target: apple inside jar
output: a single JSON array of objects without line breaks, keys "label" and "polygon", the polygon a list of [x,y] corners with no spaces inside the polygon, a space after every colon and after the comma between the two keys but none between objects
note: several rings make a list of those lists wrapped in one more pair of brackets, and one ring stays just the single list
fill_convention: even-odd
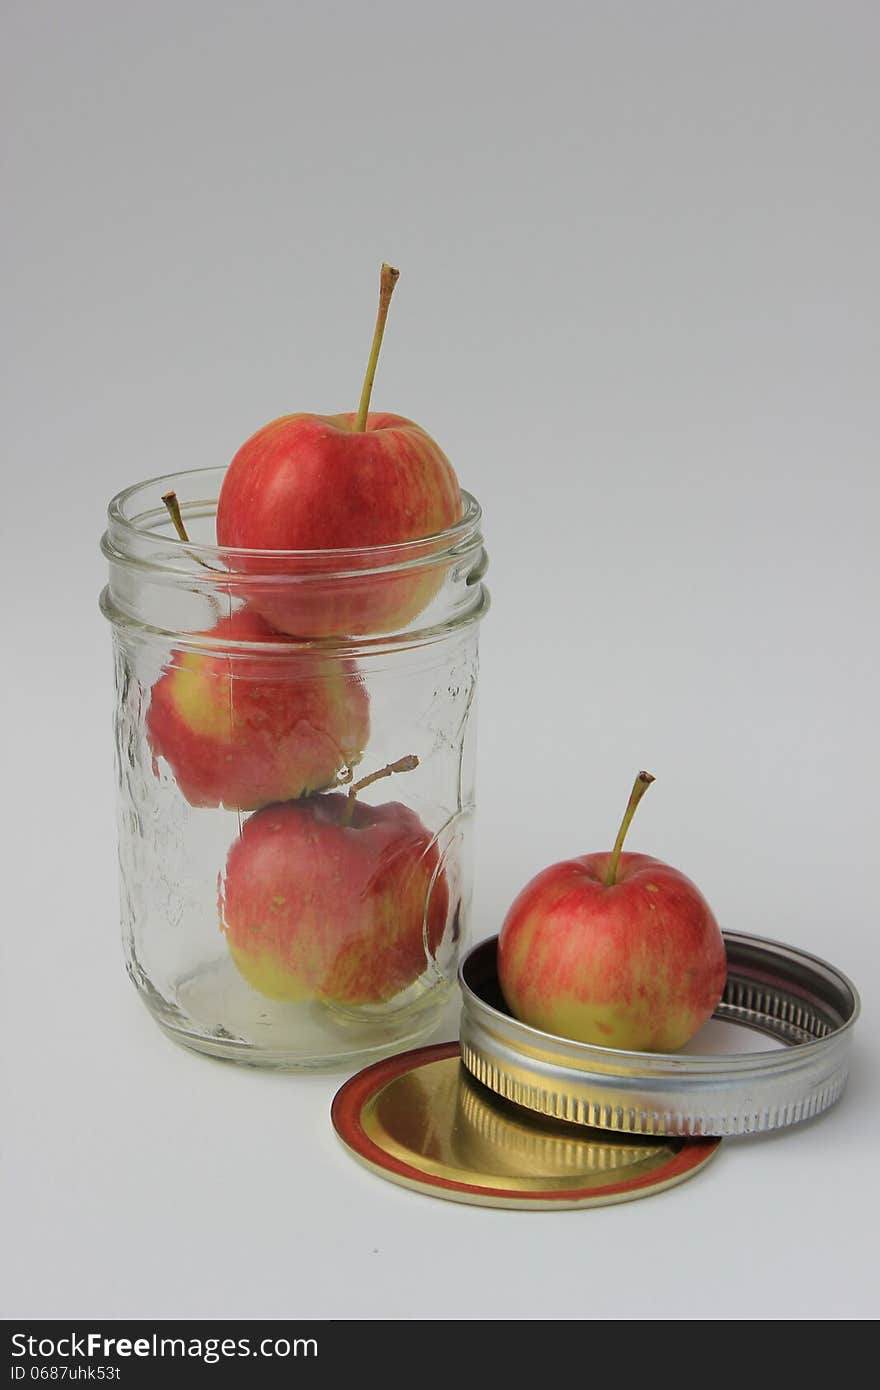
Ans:
[{"label": "apple inside jar", "polygon": [[414,770],[419,761],[412,754],[356,782],[347,793],[327,793],[265,808],[249,818],[230,850],[220,885],[221,924],[233,962],[248,984],[264,997],[285,1002],[319,1001],[349,1009],[385,1004],[414,984],[439,949],[448,916],[449,893],[435,838],[411,809],[397,800],[373,807],[357,795],[378,778]]}]

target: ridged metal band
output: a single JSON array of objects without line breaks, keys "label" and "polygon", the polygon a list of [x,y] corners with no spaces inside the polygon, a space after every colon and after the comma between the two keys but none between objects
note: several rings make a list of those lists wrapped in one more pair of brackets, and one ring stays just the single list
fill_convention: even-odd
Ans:
[{"label": "ridged metal band", "polygon": [[461,1055],[467,1070],[485,1086],[526,1109],[582,1125],[643,1135],[716,1136],[762,1132],[795,1124],[823,1112],[839,1098],[846,1083],[853,1028],[861,1003],[852,983],[829,963],[787,945],[739,933],[725,933],[729,976],[716,1018],[762,1032],[785,1045],[769,1051],[707,1056],[626,1052],[583,1044],[545,1034],[513,1019],[507,1011],[497,982],[497,937],[479,944],[466,957],[459,972],[462,992]]}]

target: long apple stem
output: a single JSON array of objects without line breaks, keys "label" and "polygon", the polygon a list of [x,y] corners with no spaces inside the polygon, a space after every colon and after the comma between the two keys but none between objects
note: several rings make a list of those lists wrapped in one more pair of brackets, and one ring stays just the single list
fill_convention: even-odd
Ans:
[{"label": "long apple stem", "polygon": [[399,271],[383,262],[381,269],[379,306],[372,344],[355,424],[355,432],[365,432],[370,401],[377,364],[392,294],[399,277]]},{"label": "long apple stem", "polygon": [[637,775],[613,849],[606,874],[605,885],[610,887],[615,885],[618,865],[624,841],[638,805],[647,789],[655,779],[650,773],[641,770]]},{"label": "long apple stem", "polygon": [[343,825],[351,825],[357,793],[378,780],[397,773],[410,772],[419,766],[419,758],[415,755],[407,755],[361,779],[350,787],[347,794],[348,802],[343,820]]},{"label": "long apple stem", "polygon": [[178,499],[175,491],[172,490],[163,495],[161,499],[166,508],[180,540],[185,543],[189,544],[190,540],[183,521]]}]

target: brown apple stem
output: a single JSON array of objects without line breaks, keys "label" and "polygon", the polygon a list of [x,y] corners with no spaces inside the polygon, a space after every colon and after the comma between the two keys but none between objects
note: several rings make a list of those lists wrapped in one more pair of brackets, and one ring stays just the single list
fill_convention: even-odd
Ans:
[{"label": "brown apple stem", "polygon": [[361,779],[350,787],[347,794],[350,799],[354,799],[358,792],[378,780],[397,773],[413,771],[420,764],[417,755],[407,755],[392,763],[391,763]]},{"label": "brown apple stem", "polygon": [[361,779],[350,787],[347,794],[348,800],[343,825],[351,825],[357,793],[378,780],[399,773],[412,771],[420,764],[417,755],[407,755]]},{"label": "brown apple stem", "polygon": [[381,269],[379,306],[372,344],[354,428],[356,432],[365,432],[370,401],[377,364],[392,294],[399,277],[399,271],[383,262]]},{"label": "brown apple stem", "polygon": [[624,841],[638,805],[647,789],[655,779],[650,773],[641,770],[637,775],[613,849],[606,874],[605,881],[606,886],[614,886],[619,861]]},{"label": "brown apple stem", "polygon": [[172,490],[163,495],[161,499],[167,510],[179,538],[183,543],[191,544],[182,516],[176,492]]},{"label": "brown apple stem", "polygon": [[[163,495],[161,499],[167,510],[180,540],[186,544],[192,544],[183,520],[178,499],[175,491],[172,490]],[[214,567],[203,558],[196,554],[194,557],[198,564],[215,574]]]}]

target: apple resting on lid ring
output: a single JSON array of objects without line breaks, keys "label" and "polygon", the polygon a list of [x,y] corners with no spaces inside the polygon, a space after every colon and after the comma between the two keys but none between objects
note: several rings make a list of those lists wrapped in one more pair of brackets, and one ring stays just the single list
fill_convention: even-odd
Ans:
[{"label": "apple resting on lid ring", "polygon": [[498,976],[504,997],[515,1018],[542,1031],[586,1043],[627,1050],[672,1052],[688,1041],[711,1016],[722,995],[726,978],[726,954],[722,934],[709,906],[696,886],[683,873],[647,855],[621,852],[623,841],[641,796],[654,779],[647,772],[639,772],[613,851],[594,853],[556,864],[539,873],[516,898],[503,923],[498,944]]}]

